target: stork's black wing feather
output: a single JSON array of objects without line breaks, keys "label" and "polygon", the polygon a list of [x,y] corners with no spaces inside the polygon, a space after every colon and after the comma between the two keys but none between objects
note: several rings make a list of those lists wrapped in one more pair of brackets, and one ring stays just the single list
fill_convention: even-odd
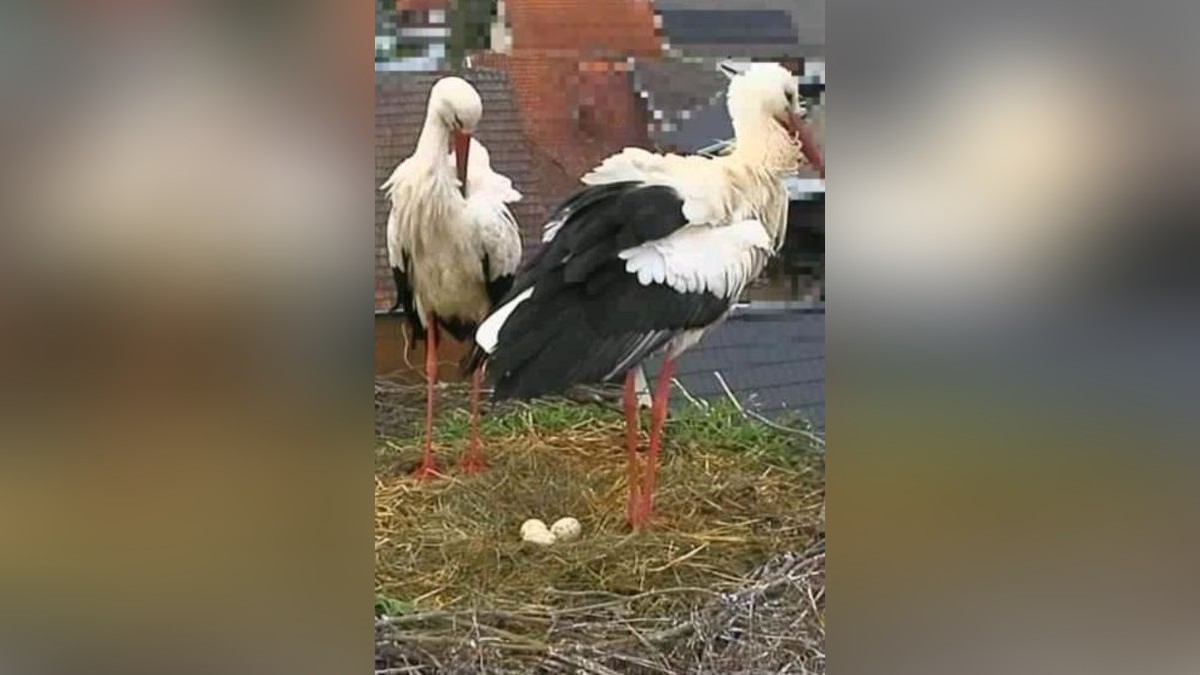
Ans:
[{"label": "stork's black wing feather", "polygon": [[619,260],[607,264],[616,268],[617,275],[601,294],[589,294],[585,284],[562,284],[555,293],[535,294],[516,309],[501,330],[497,348],[491,356],[489,368],[496,381],[495,394],[497,398],[529,398],[561,392],[575,384],[591,383],[618,376],[662,347],[674,336],[687,329],[706,326],[718,320],[729,308],[729,301],[710,293],[681,293],[664,284],[641,285],[635,276],[625,273]]},{"label": "stork's black wing feather", "polygon": [[487,291],[491,307],[496,308],[498,304],[509,292],[513,285],[515,277],[513,274],[505,274],[492,278],[492,271],[489,257],[486,253],[482,259],[482,265],[483,277],[487,286]]},{"label": "stork's black wing feather", "polygon": [[[494,307],[506,303],[536,283],[541,276],[565,260],[609,236],[621,225],[615,210],[624,199],[637,199],[636,195],[647,187],[636,180],[594,186],[581,190],[558,206],[549,217],[549,223],[562,222],[556,237],[545,244],[520,269],[510,290]],[[673,201],[678,201],[678,228],[684,224],[681,211],[682,201],[676,198],[660,206],[668,214],[674,207]]]},{"label": "stork's black wing feather", "polygon": [[425,332],[415,306],[415,300],[411,284],[404,270],[410,267],[410,260],[407,252],[401,251],[402,261],[405,268],[391,267],[396,294],[396,299],[388,313],[394,313],[401,308],[410,327],[414,339],[424,339]]},{"label": "stork's black wing feather", "polygon": [[498,343],[488,359],[497,398],[528,398],[560,392],[575,384],[595,382],[619,375],[658,349],[683,330],[711,325],[729,310],[729,300],[706,292],[685,293],[664,284],[645,285],[625,270],[625,262],[618,257],[620,251],[667,235],[688,224],[682,212],[683,200],[672,188],[634,183],[614,183],[585,189],[563,204],[552,217],[564,221],[556,236],[526,265],[498,307],[532,288],[529,298],[520,303],[500,328]]}]

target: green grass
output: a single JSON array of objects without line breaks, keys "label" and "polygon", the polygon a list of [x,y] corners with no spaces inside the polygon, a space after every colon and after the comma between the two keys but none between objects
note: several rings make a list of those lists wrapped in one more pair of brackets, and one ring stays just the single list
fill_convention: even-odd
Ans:
[{"label": "green grass", "polygon": [[416,610],[411,602],[396,599],[381,593],[375,593],[374,613],[376,617],[387,616],[399,616],[412,613]]},{"label": "green grass", "polygon": [[[617,412],[597,404],[585,404],[562,400],[547,400],[529,404],[519,404],[516,408],[497,415],[485,415],[481,422],[481,433],[488,437],[501,437],[524,433],[534,430],[552,433],[579,427],[599,421],[607,421],[621,418]],[[469,412],[458,408],[438,421],[435,437],[445,441],[464,440],[469,437],[470,423]]]},{"label": "green grass", "polygon": [[[772,427],[745,415],[731,402],[722,401],[705,408],[689,406],[679,411],[668,423],[667,431],[673,442],[687,446],[692,445],[759,455],[789,465],[798,463],[801,458],[801,452],[809,443],[802,437]],[[808,429],[807,425],[794,424],[798,428]]]},{"label": "green grass", "polygon": [[[673,412],[668,419],[665,432],[668,445],[740,452],[756,454],[790,466],[800,462],[812,444],[802,436],[777,429],[745,415],[731,402],[721,401],[706,407],[688,406]],[[535,431],[543,433],[558,433],[598,423],[623,421],[623,414],[611,407],[564,400],[543,400],[530,404],[522,404],[501,414],[490,415],[486,413],[481,421],[481,432],[484,438],[505,438]],[[435,427],[435,440],[440,443],[464,442],[470,434],[470,419],[467,410],[455,409],[438,417]],[[783,425],[811,432],[811,424],[798,420],[785,420]],[[650,411],[641,411],[641,428],[644,433],[649,429]]]}]

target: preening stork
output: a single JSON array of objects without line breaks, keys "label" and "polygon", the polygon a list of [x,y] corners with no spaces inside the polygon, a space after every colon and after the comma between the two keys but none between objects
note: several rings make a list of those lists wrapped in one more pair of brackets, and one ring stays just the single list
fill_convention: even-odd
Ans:
[{"label": "preening stork", "polygon": [[[635,528],[643,527],[651,515],[657,465],[675,359],[728,314],[746,285],[757,277],[784,240],[788,203],[783,177],[797,169],[803,155],[816,166],[824,166],[803,125],[797,78],[779,64],[754,64],[742,74],[732,72],[727,101],[737,139],[732,153],[719,157],[664,155],[631,148],[609,158],[582,179],[587,186],[557,209],[545,228],[544,245],[476,334],[475,361],[486,360],[497,398],[529,398],[561,392],[572,385],[614,380],[624,374],[629,484],[628,519]],[[636,388],[644,359],[665,348],[665,357],[653,396],[648,458],[644,470],[638,457]]]},{"label": "preening stork", "polygon": [[[402,307],[414,338],[425,336],[427,393],[424,457],[414,474],[419,480],[436,476],[432,437],[439,333],[443,328],[459,340],[469,340],[493,306],[509,289],[522,252],[518,225],[506,205],[522,198],[509,179],[493,171],[486,148],[471,136],[482,117],[482,101],[477,91],[464,79],[449,77],[439,80],[431,90],[426,119],[413,155],[399,164],[381,189],[389,193],[391,208],[387,224],[388,254],[398,297],[392,311]],[[478,430],[480,371],[472,373],[472,431],[469,449],[459,466],[466,473],[484,468]]]}]

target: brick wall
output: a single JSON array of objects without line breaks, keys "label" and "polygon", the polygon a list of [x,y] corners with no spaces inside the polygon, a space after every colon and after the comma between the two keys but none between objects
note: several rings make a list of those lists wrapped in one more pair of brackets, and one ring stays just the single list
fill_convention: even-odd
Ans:
[{"label": "brick wall", "polygon": [[578,178],[607,156],[629,145],[648,145],[645,105],[634,91],[625,61],[630,57],[653,58],[662,54],[661,40],[656,31],[653,8],[649,0],[506,0],[506,18],[512,30],[511,54],[478,54],[473,62],[507,71],[521,107],[539,183],[548,204],[554,205],[579,187]]},{"label": "brick wall", "polygon": [[562,52],[548,55],[588,59],[593,57],[622,58],[627,55],[652,56],[661,53],[661,43],[654,29],[654,10],[650,0],[507,0],[507,12],[513,35],[513,53]]}]

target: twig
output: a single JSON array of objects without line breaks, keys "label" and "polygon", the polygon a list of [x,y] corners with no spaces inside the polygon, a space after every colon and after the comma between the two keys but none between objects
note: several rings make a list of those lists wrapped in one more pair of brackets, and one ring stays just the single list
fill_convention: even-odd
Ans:
[{"label": "twig", "polygon": [[555,615],[578,614],[634,602],[657,596],[673,594],[689,593],[719,596],[720,594],[710,589],[695,587],[680,587],[676,588],[658,589],[620,598],[615,600],[578,607],[551,611]]},{"label": "twig", "polygon": [[414,598],[410,601],[412,605],[415,605],[423,600],[427,599],[439,593],[446,588],[443,586],[420,595]]},{"label": "twig", "polygon": [[664,571],[695,556],[709,546],[709,542],[704,542],[699,546],[684,554],[660,566],[649,568],[647,571],[656,573]]},{"label": "twig", "polygon": [[746,415],[774,429],[784,432],[802,436],[812,441],[823,449],[825,446],[825,440],[821,437],[809,431],[779,424],[754,411],[744,411]]},{"label": "twig", "polygon": [[735,406],[740,413],[745,414],[745,410],[740,402],[734,394],[719,371],[714,371],[713,374],[729,399]]},{"label": "twig", "polygon": [[751,418],[777,430],[805,437],[813,442],[823,450],[825,446],[825,440],[819,436],[809,431],[785,426],[777,423],[754,411],[745,408],[734,394],[719,371],[714,371],[713,374],[722,388],[727,397],[735,406],[741,415]]},{"label": "twig", "polygon": [[672,378],[672,383],[692,405],[703,410],[708,408],[707,403],[702,400],[695,397],[687,390],[678,378]]},{"label": "twig", "polygon": [[[696,630],[697,626],[695,621],[690,621],[673,628],[648,635],[641,636],[644,641],[652,644],[670,642],[687,635]],[[604,646],[619,644],[628,640],[625,638],[601,643]]]},{"label": "twig", "polygon": [[578,655],[569,655],[552,648],[549,652],[549,656],[568,665],[573,666],[583,672],[598,675],[620,675],[620,673],[593,661]]},{"label": "twig", "polygon": [[404,348],[402,355],[404,361],[407,367],[411,370],[415,370],[415,368],[411,361],[409,356],[411,349],[410,329],[408,321],[401,322],[401,331],[404,338]]},{"label": "twig", "polygon": [[[463,618],[465,612],[441,611],[425,612],[384,618],[376,621],[376,627],[391,627],[432,622],[442,620],[454,620]],[[530,622],[544,624],[549,623],[549,619],[497,609],[472,609],[471,614],[480,614],[498,619],[516,622]]]},{"label": "twig", "polygon": [[545,589],[547,593],[560,595],[573,596],[605,595],[613,598],[620,599],[627,597],[615,592],[603,590],[567,590],[552,588]]},{"label": "twig", "polygon": [[[676,672],[666,665],[662,663],[656,663],[637,656],[624,654],[617,652],[607,652],[606,656],[626,662],[638,665],[649,670],[653,670],[668,675],[672,675]],[[654,647],[645,641],[644,646],[648,649],[657,651]],[[658,658],[662,658],[661,653]]]}]

